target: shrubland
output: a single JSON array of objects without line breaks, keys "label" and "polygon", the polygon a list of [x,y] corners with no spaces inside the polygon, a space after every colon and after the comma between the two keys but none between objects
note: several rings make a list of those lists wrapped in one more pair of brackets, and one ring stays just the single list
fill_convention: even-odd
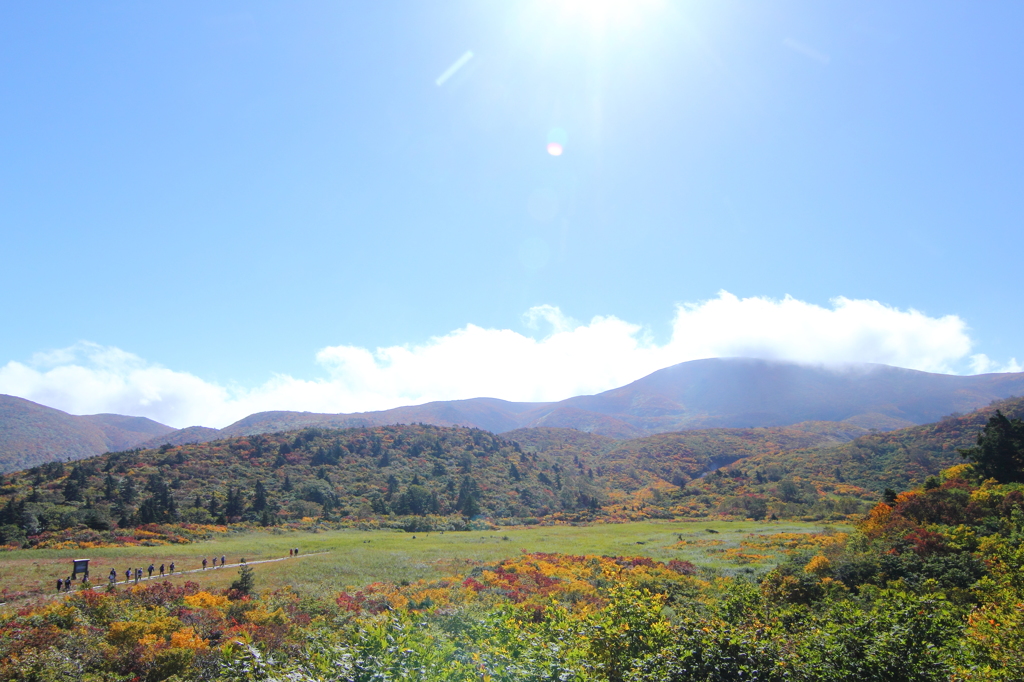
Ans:
[{"label": "shrubland", "polygon": [[[784,547],[785,560],[767,573],[725,573],[687,561],[640,556],[526,552],[504,559],[480,562],[449,575],[397,582],[376,581],[315,596],[294,588],[261,589],[257,573],[239,575],[233,585],[216,589],[196,583],[160,583],[107,592],[80,591],[65,599],[27,607],[0,617],[0,679],[163,680],[577,680],[581,681],[818,680],[1018,680],[1024,678],[1024,488],[1024,423],[996,412],[962,462],[874,505],[852,533],[767,533],[750,536],[739,548],[750,554]],[[680,546],[698,539],[679,537]]]},{"label": "shrubland", "polygon": [[888,490],[910,486],[957,462],[997,407],[1012,417],[1024,413],[1024,399],[1012,399],[968,415],[952,415],[935,424],[887,432],[871,432],[846,423],[816,422],[787,427],[696,430],[623,441],[567,429],[539,428],[517,430],[501,436],[477,429],[410,425],[333,430],[317,428],[107,454],[75,462],[53,462],[0,477],[0,546],[53,548],[188,542],[234,528],[316,526],[402,529],[412,532],[471,529],[503,525],[683,518],[844,520],[863,513]]}]

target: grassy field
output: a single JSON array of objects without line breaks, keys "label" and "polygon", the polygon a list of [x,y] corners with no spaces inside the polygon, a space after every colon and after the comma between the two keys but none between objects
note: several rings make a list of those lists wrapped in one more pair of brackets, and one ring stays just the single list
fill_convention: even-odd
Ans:
[{"label": "grassy field", "polygon": [[[782,533],[822,533],[821,523],[781,522],[684,522],[662,521],[604,525],[528,527],[485,531],[410,534],[405,532],[351,530],[278,534],[259,532],[223,535],[197,544],[76,550],[22,550],[0,553],[0,587],[10,595],[52,593],[57,578],[69,575],[72,558],[89,558],[92,581],[104,583],[112,566],[121,580],[129,567],[176,563],[177,571],[201,570],[202,558],[226,556],[230,565],[244,558],[250,562],[284,557],[283,561],[255,564],[258,590],[289,586],[308,596],[325,596],[376,581],[400,582],[465,573],[476,565],[498,561],[522,552],[643,556],[662,561],[680,559],[720,571],[765,570],[777,562],[782,550],[749,549],[750,542],[760,536]],[[211,589],[227,587],[237,576],[236,568],[220,568],[171,576],[173,582],[193,580]],[[296,559],[287,558],[290,548],[298,547],[302,555]]]}]

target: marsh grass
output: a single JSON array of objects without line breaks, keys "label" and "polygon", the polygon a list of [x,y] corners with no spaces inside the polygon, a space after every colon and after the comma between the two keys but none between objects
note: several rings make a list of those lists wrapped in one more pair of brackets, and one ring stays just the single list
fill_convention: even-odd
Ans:
[{"label": "marsh grass", "polygon": [[[11,595],[54,593],[56,578],[69,576],[72,558],[91,558],[90,576],[94,584],[105,585],[111,566],[117,570],[120,581],[128,567],[176,563],[177,571],[202,569],[202,559],[226,556],[229,564],[274,559],[284,560],[253,565],[258,592],[289,586],[304,596],[327,597],[349,587],[356,587],[379,581],[396,583],[464,574],[477,565],[496,562],[522,552],[646,556],[663,562],[673,558],[690,561],[700,567],[726,573],[763,571],[775,565],[784,552],[765,553],[769,557],[757,562],[736,562],[727,550],[737,550],[749,534],[800,533],[823,532],[822,524],[798,522],[654,521],[582,526],[535,526],[487,531],[417,533],[345,530],[295,533],[251,532],[224,535],[194,544],[76,550],[19,550],[0,553],[0,589]],[[238,576],[238,568],[230,566],[170,576],[171,582],[196,581],[208,589],[226,589]],[[288,558],[289,548],[299,547],[300,557]]]}]

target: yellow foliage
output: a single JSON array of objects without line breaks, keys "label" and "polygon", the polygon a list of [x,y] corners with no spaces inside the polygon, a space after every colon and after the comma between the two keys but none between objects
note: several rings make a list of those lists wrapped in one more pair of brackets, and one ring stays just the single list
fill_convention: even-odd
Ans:
[{"label": "yellow foliage", "polygon": [[888,523],[892,514],[892,507],[884,503],[879,503],[869,512],[868,516],[861,525],[861,530],[870,538],[875,538],[880,536],[884,528]]},{"label": "yellow foliage", "polygon": [[197,650],[204,650],[209,648],[209,642],[199,637],[195,632],[193,628],[189,627],[177,631],[171,634],[170,641],[171,648],[179,648]]},{"label": "yellow foliage", "polygon": [[287,616],[281,607],[270,613],[261,605],[255,609],[250,610],[245,613],[245,620],[256,625],[265,625],[269,624],[282,625],[287,623]]},{"label": "yellow foliage", "polygon": [[177,618],[166,616],[158,616],[148,621],[140,620],[112,622],[108,628],[106,636],[109,643],[120,646],[131,645],[144,641],[155,641],[178,629],[182,624]]},{"label": "yellow foliage", "polygon": [[832,568],[831,561],[823,555],[817,555],[811,559],[805,567],[804,571],[818,576],[822,576],[831,572]]},{"label": "yellow foliage", "polygon": [[206,591],[202,591],[192,595],[184,597],[184,602],[193,608],[203,608],[207,609],[225,607],[229,602],[228,597],[221,595],[214,595]]},{"label": "yellow foliage", "polygon": [[109,643],[116,645],[132,645],[138,642],[146,633],[146,628],[145,624],[132,621],[118,621],[110,624],[107,631],[106,637]]},{"label": "yellow foliage", "polygon": [[940,480],[945,481],[956,480],[961,479],[968,475],[972,469],[972,465],[967,463],[958,464],[943,470],[940,473]]},{"label": "yellow foliage", "polygon": [[895,504],[898,505],[922,494],[921,491],[915,490],[910,491],[905,491],[898,494],[895,499]]}]

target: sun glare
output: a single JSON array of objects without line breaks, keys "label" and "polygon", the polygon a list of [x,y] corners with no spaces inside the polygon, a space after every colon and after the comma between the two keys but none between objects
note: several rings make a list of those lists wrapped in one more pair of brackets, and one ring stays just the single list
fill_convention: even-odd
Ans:
[{"label": "sun glare", "polygon": [[627,27],[637,22],[642,14],[656,5],[662,4],[656,0],[557,0],[554,4],[564,18],[572,21],[589,24],[593,28]]}]

